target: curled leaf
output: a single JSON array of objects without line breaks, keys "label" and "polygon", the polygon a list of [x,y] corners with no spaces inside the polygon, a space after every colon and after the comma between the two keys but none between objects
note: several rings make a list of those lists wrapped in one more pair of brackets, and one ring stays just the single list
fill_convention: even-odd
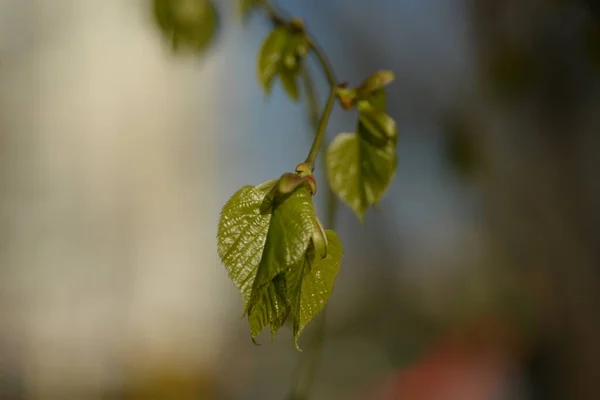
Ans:
[{"label": "curled leaf", "polygon": [[333,291],[335,280],[339,271],[342,259],[342,245],[336,233],[330,230],[324,231],[328,246],[328,251],[325,258],[311,258],[307,256],[297,265],[291,268],[286,275],[287,283],[287,295],[294,321],[293,328],[295,345],[299,350],[298,341],[300,335],[304,329],[323,309]]},{"label": "curled leaf", "polygon": [[365,103],[369,105],[375,110],[386,111],[387,101],[385,89],[380,89],[375,91],[363,94],[360,96],[359,105],[360,109],[361,104]]},{"label": "curled leaf", "polygon": [[387,70],[381,70],[372,75],[364,81],[362,85],[358,89],[359,94],[363,95],[369,93],[382,89],[386,86],[393,82],[395,78],[395,74],[391,71]]},{"label": "curled leaf", "polygon": [[[312,175],[302,177],[295,174],[284,174],[281,179],[268,181],[256,186],[245,186],[235,193],[223,208],[218,227],[218,253],[230,276],[244,297],[251,339],[256,343],[255,338],[269,325],[272,339],[291,315],[294,321],[294,336],[296,344],[301,331],[323,307],[330,295],[341,260],[341,245],[335,233],[324,230],[316,217],[308,185],[303,185]],[[285,189],[285,193],[281,193],[281,187]]]},{"label": "curled leaf", "polygon": [[359,121],[370,134],[379,139],[389,140],[396,142],[398,134],[396,123],[388,114],[383,111],[373,108],[370,104],[366,104],[362,107],[359,107]]},{"label": "curled leaf", "polygon": [[[274,180],[256,187],[245,186],[233,195],[223,208],[218,227],[218,253],[231,278],[238,287],[245,300],[245,309],[248,316],[251,336],[253,339],[269,324],[274,335],[287,317],[290,307],[285,298],[285,279],[283,274],[305,257],[309,243],[314,233],[314,222],[315,214],[311,195],[307,186],[298,186],[292,191],[284,196],[273,195],[282,180]],[[292,176],[284,175],[287,179]]]},{"label": "curled leaf", "polygon": [[314,246],[315,256],[321,258],[321,259],[327,257],[328,248],[327,250],[328,244],[326,234],[324,229],[319,219],[315,217],[314,220],[314,230],[312,238],[312,242]]},{"label": "curled leaf", "polygon": [[283,87],[285,91],[290,97],[294,101],[298,101],[299,97],[297,77],[297,72],[289,70],[282,70],[280,73],[280,77]]}]

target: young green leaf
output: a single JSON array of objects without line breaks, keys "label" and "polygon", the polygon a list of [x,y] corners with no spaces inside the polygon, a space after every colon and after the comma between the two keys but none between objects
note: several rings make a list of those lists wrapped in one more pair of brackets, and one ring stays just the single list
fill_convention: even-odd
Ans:
[{"label": "young green leaf", "polygon": [[299,178],[306,184],[300,185],[285,183],[283,187],[290,186],[289,190],[280,191],[281,181],[292,180],[290,174],[284,174],[280,180],[269,181],[256,187],[246,186],[236,192],[223,208],[218,228],[218,253],[231,278],[238,287],[244,298],[252,340],[269,324],[273,336],[281,326],[290,312],[290,306],[286,299],[286,284],[284,275],[292,266],[298,264],[306,255],[309,243],[315,234],[315,214],[309,185],[305,182],[305,178]]},{"label": "young green leaf", "polygon": [[297,72],[292,71],[288,70],[282,70],[280,74],[280,78],[284,89],[293,101],[298,101],[299,97],[298,90],[297,76]]},{"label": "young green leaf", "polygon": [[222,209],[218,227],[218,255],[228,271],[230,277],[237,286],[244,298],[247,306],[251,296],[253,284],[265,244],[271,218],[271,212],[270,207],[263,207],[267,200],[267,193],[273,188],[277,180],[256,187],[244,186],[232,196]]},{"label": "young green leaf", "polygon": [[280,65],[287,42],[289,39],[289,34],[285,27],[281,26],[274,29],[267,37],[263,43],[258,58],[258,79],[266,93],[270,93],[273,80],[276,75],[280,70]]},{"label": "young green leaf", "polygon": [[388,114],[383,111],[376,109],[369,104],[359,105],[359,121],[365,129],[375,137],[396,142],[398,133],[396,123]]},{"label": "young green leaf", "polygon": [[359,104],[359,108],[364,107],[363,103],[370,105],[373,109],[381,111],[386,111],[387,102],[385,89],[380,89],[375,91],[366,93],[361,95],[358,102]]},{"label": "young green leaf", "polygon": [[314,210],[310,193],[306,187],[299,187],[293,193],[282,199],[275,198],[271,220],[264,247],[253,284],[252,293],[247,308],[251,336],[253,340],[264,328],[266,324],[270,325],[272,336],[274,336],[285,320],[289,311],[289,306],[285,301],[282,286],[286,284],[280,281],[280,274],[284,273],[293,265],[298,263],[304,256],[308,247],[313,231]]},{"label": "young green leaf", "polygon": [[354,210],[358,218],[362,221],[367,208],[378,203],[388,187],[395,173],[397,162],[395,143],[390,140],[382,146],[377,146],[363,139],[360,135],[353,133],[341,133],[334,140],[327,151],[327,163],[328,181],[334,193]]},{"label": "young green leaf", "polygon": [[366,79],[361,85],[358,89],[359,94],[367,93],[371,93],[382,89],[386,86],[393,82],[395,78],[395,74],[391,71],[387,70],[382,70],[375,73]]},{"label": "young green leaf", "polygon": [[261,258],[256,270],[256,274],[253,284],[253,292],[272,281],[278,274],[284,272],[292,265],[296,264],[304,255],[308,246],[313,230],[313,220],[315,213],[312,201],[312,197],[307,187],[299,187],[292,193],[282,198],[275,198],[272,204],[271,217]]},{"label": "young green leaf", "polygon": [[299,264],[291,268],[286,275],[287,281],[288,297],[294,321],[293,325],[294,339],[295,344],[298,349],[298,339],[303,330],[324,307],[332,293],[335,280],[339,271],[343,252],[341,243],[336,233],[326,229],[325,234],[328,245],[326,258],[310,256],[309,252]]},{"label": "young green leaf", "polygon": [[258,61],[258,79],[266,93],[269,93],[271,88],[273,79],[279,71],[281,59],[288,39],[288,33],[284,26],[276,28],[268,35],[260,49]]},{"label": "young green leaf", "polygon": [[253,306],[248,311],[248,317],[250,332],[252,340],[256,343],[255,339],[267,325],[270,325],[271,334],[273,339],[277,332],[283,325],[289,314],[290,308],[285,298],[285,282],[282,275],[277,275],[272,281],[257,291]]},{"label": "young green leaf", "polygon": [[154,0],[153,4],[155,19],[165,38],[171,42],[174,51],[185,50],[191,50],[198,53],[205,51],[213,42],[218,29],[219,21],[217,10],[213,3],[209,0]]},{"label": "young green leaf", "polygon": [[307,39],[303,31],[299,30],[294,30],[289,26],[279,26],[272,31],[264,41],[259,54],[258,61],[258,79],[266,93],[269,94],[271,90],[273,81],[276,76],[279,76],[283,87],[292,100],[297,101],[299,92],[297,80],[300,72],[303,59],[307,51]]}]

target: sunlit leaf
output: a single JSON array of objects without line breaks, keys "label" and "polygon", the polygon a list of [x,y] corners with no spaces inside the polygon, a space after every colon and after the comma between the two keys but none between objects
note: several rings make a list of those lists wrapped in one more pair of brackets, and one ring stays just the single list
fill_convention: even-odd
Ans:
[{"label": "sunlit leaf", "polygon": [[273,337],[283,324],[289,312],[289,307],[284,298],[284,283],[279,275],[285,272],[293,265],[298,263],[305,255],[313,230],[314,210],[310,193],[306,187],[300,187],[282,200],[275,200],[272,206],[272,216],[264,247],[253,284],[252,293],[247,308],[251,336],[253,340],[269,323]]},{"label": "sunlit leaf", "polygon": [[300,187],[291,194],[281,199],[274,201],[271,207],[271,217],[261,258],[253,285],[253,291],[269,283],[280,273],[284,272],[292,265],[296,264],[305,254],[313,230],[313,220],[315,213],[312,201],[312,197],[307,187]]},{"label": "sunlit leaf", "polygon": [[390,141],[382,146],[377,146],[365,140],[355,133],[341,133],[332,142],[327,153],[327,161],[328,181],[334,193],[354,210],[358,218],[362,221],[367,208],[378,203],[394,177],[397,164],[396,148],[394,142]]},{"label": "sunlit leaf", "polygon": [[278,275],[270,282],[259,289],[257,291],[253,297],[253,303],[248,312],[248,318],[251,337],[254,340],[268,324],[273,338],[284,323],[289,314],[290,308],[285,298],[285,282],[282,275]]},{"label": "sunlit leaf", "polygon": [[230,277],[243,295],[246,305],[249,302],[255,277],[265,244],[271,218],[271,210],[262,208],[267,194],[277,181],[272,181],[272,183],[262,187],[245,186],[235,193],[223,207],[218,227],[218,253],[221,260],[227,269]]},{"label": "sunlit leaf", "polygon": [[322,311],[332,293],[334,284],[341,265],[342,253],[342,245],[336,233],[330,230],[325,230],[327,241],[327,255],[324,259],[318,256],[311,257],[310,251],[299,264],[291,268],[286,275],[287,281],[288,296],[294,321],[293,328],[296,347],[298,347],[298,338],[304,329],[318,313]]},{"label": "sunlit leaf", "polygon": [[286,286],[284,275],[290,267],[299,263],[306,255],[309,242],[314,235],[315,212],[308,183],[298,186],[290,193],[281,193],[278,189],[280,180],[272,180],[256,187],[245,186],[233,195],[223,208],[218,228],[218,253],[230,276],[244,297],[252,340],[269,324],[273,336],[282,325],[289,314],[290,307],[285,298]]}]

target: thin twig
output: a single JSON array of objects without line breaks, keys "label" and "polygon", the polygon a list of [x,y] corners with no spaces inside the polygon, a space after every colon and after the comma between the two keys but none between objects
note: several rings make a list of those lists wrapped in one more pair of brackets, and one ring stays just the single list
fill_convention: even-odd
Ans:
[{"label": "thin twig", "polygon": [[[325,135],[325,130],[337,96],[337,90],[340,84],[337,80],[332,66],[321,47],[314,38],[306,32],[311,52],[315,57],[322,70],[329,85],[330,92],[328,100],[321,115],[316,92],[313,81],[307,69],[302,68],[302,78],[309,105],[309,118],[316,133],[306,162],[313,168],[316,158],[320,152],[324,160],[328,145]],[[297,369],[290,393],[289,400],[308,400],[308,394],[312,386],[319,362],[322,356],[325,333],[326,307],[320,314],[315,322],[315,332],[306,354],[302,357]],[[332,229],[335,225],[337,201],[329,186],[327,190],[326,227]],[[268,1],[262,0],[259,4],[267,13],[273,23],[277,25],[288,19]]]}]

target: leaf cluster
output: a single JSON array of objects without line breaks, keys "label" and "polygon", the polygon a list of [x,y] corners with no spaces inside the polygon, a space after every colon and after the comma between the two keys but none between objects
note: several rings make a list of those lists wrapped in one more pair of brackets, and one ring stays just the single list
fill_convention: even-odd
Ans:
[{"label": "leaf cluster", "polygon": [[[315,138],[305,162],[298,165],[295,171],[256,186],[244,186],[235,193],[223,207],[218,224],[218,254],[229,275],[243,295],[252,341],[268,326],[273,338],[286,321],[292,321],[294,342],[297,348],[300,334],[310,321],[323,309],[331,294],[342,260],[342,245],[335,231],[324,229],[316,215],[312,199],[317,190],[313,174],[315,160],[322,144],[330,115],[337,102],[343,110],[356,110],[357,120],[354,132],[338,134],[326,150],[326,173],[331,191],[354,211],[362,222],[367,210],[380,201],[394,177],[397,165],[396,146],[398,134],[396,123],[386,110],[386,88],[394,79],[394,73],[384,70],[376,72],[355,88],[338,81],[326,56],[306,30],[303,22],[297,18],[285,19],[265,0],[237,0],[244,21],[254,11],[265,10],[273,27],[262,43],[257,60],[257,78],[267,97],[278,80],[290,99],[296,102],[299,98],[299,87],[303,82],[307,93],[312,93],[310,72],[305,64],[306,57],[312,54],[322,68],[330,87],[330,95],[316,128]],[[219,16],[213,0],[152,0],[155,20],[163,35],[177,52],[189,51],[202,54],[214,41],[219,25]]]},{"label": "leaf cluster", "polygon": [[316,216],[312,200],[312,175],[302,176],[300,172],[296,174],[284,174],[280,179],[268,181],[258,186],[245,186],[233,195],[223,208],[218,227],[218,253],[231,278],[243,295],[251,336],[253,340],[269,325],[273,338],[288,318],[292,318],[294,340],[297,347],[300,334],[307,325],[323,308],[332,293],[334,282],[341,264],[342,246],[336,233],[323,228]]}]

